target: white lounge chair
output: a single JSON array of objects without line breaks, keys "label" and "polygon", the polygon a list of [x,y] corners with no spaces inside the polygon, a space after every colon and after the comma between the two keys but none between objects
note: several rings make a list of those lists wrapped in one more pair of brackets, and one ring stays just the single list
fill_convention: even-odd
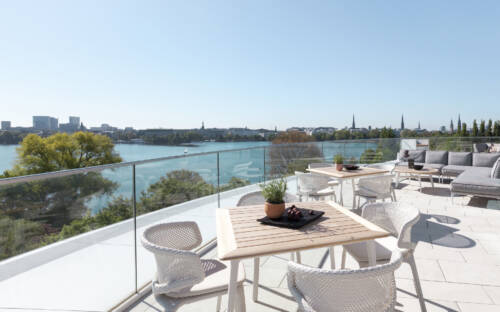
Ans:
[{"label": "white lounge chair", "polygon": [[[218,297],[216,310],[220,312],[221,296],[227,293],[230,273],[228,263],[212,259],[200,259],[199,255],[191,250],[201,245],[202,239],[201,234],[196,222],[175,222],[154,225],[146,229],[142,237],[142,246],[154,254],[158,271],[152,281],[152,291],[157,302],[167,311],[176,311],[181,305],[213,297]],[[238,311],[245,312],[245,301],[243,287],[243,283],[245,279],[244,266],[240,264],[237,277],[238,287],[236,305]]]},{"label": "white lounge chair", "polygon": [[372,312],[393,311],[396,301],[396,288],[394,272],[401,264],[401,253],[396,249],[389,263],[370,267],[352,270],[333,270],[314,268],[290,262],[288,264],[288,287],[292,295],[298,303],[299,311],[316,312],[328,311],[333,312],[337,311],[360,312]]},{"label": "white lounge chair", "polygon": [[[411,240],[411,232],[413,225],[417,223],[420,217],[420,213],[417,208],[407,204],[397,203],[377,203],[366,205],[362,212],[362,217],[376,224],[392,233],[392,236],[387,237],[375,240],[376,250],[376,259],[383,262],[389,260],[393,250],[398,249],[402,252],[402,260],[411,266],[415,287],[422,311],[426,311],[425,304],[414,257],[414,253],[417,243]],[[368,266],[368,257],[365,242],[351,244],[344,245],[342,257],[341,268],[345,268],[346,252],[350,254],[358,263],[360,267]]]}]

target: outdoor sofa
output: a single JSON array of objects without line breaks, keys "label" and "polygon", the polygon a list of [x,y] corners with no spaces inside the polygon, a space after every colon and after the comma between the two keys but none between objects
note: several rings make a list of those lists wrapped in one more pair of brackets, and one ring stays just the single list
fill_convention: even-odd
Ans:
[{"label": "outdoor sofa", "polygon": [[434,151],[422,150],[408,150],[409,157],[404,157],[404,151],[401,151],[398,156],[398,165],[407,165],[408,158],[414,159],[415,164],[420,164],[427,168],[433,168],[439,170],[441,179],[442,177],[454,178],[451,184],[451,196],[458,195],[469,195],[481,197],[500,199],[500,153],[484,153],[462,152]]}]

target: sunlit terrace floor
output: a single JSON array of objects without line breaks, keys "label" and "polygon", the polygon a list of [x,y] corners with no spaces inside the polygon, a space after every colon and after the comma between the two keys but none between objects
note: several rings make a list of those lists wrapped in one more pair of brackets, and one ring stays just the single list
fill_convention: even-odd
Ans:
[{"label": "sunlit terrace floor", "polygon": [[[414,227],[413,238],[419,241],[415,255],[428,311],[500,311],[500,201],[466,197],[455,198],[452,206],[448,184],[436,184],[436,188],[432,189],[429,183],[424,182],[422,192],[419,192],[418,182],[413,181],[404,181],[396,192],[398,201],[412,203],[418,206],[422,214],[420,222]],[[247,311],[295,311],[296,305],[288,292],[286,278],[286,265],[289,260],[289,254],[281,254],[261,259],[259,301],[252,302],[252,291],[253,260],[244,260],[247,279],[245,290]],[[415,295],[410,268],[406,263],[396,272],[398,292],[398,311],[419,311],[419,305]],[[319,249],[302,252],[302,262],[308,265],[327,268],[330,266],[326,249]],[[150,294],[129,309],[131,311],[162,311]],[[182,307],[179,311],[204,311],[215,310],[217,300],[213,299]],[[345,205],[349,206],[353,191],[349,186],[344,188]],[[340,264],[341,248],[336,247],[336,262]],[[347,266],[353,268],[357,267],[354,261],[348,258]],[[210,252],[209,257],[216,257],[216,248]],[[228,299],[223,298],[223,307]]]}]

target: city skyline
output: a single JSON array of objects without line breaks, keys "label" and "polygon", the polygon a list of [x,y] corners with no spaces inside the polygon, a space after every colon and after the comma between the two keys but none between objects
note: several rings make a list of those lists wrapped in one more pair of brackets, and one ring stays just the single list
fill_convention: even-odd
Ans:
[{"label": "city skyline", "polygon": [[398,128],[402,111],[408,128],[416,128],[419,120],[427,129],[438,129],[460,112],[463,121],[487,119],[500,115],[500,58],[500,41],[495,30],[500,28],[500,3],[493,1],[475,3],[447,1],[397,2],[393,1],[300,3],[259,1],[233,4],[217,1],[193,4],[182,2],[155,3],[139,6],[127,1],[100,2],[98,11],[92,2],[5,2],[0,5],[0,34],[4,40],[0,44],[0,100],[3,110],[1,120],[11,120],[13,125],[28,125],[30,121],[27,111],[37,115],[60,116],[61,112],[70,111],[92,126],[105,122],[119,127],[152,128],[198,128],[204,119],[209,127],[287,128],[294,126],[350,126],[353,111],[358,125]]}]

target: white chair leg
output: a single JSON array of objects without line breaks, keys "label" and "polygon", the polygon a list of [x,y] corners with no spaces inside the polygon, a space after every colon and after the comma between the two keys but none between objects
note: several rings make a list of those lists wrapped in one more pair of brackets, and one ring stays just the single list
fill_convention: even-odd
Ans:
[{"label": "white chair leg", "polygon": [[341,269],[344,269],[345,268],[346,260],[346,256],[347,252],[346,249],[343,248],[341,262]]},{"label": "white chair leg", "polygon": [[412,252],[407,257],[407,261],[410,265],[412,271],[415,289],[418,297],[421,309],[422,312],[426,312],[426,308],[421,287],[418,273],[415,260]]},{"label": "white chair leg", "polygon": [[246,312],[246,307],[245,298],[244,289],[243,285],[239,285],[237,289],[237,297],[238,297],[236,305],[236,311],[241,312]]},{"label": "white chair leg", "polygon": [[253,288],[253,300],[255,303],[258,299],[258,292],[259,280],[260,262],[260,258],[255,256],[254,261]]},{"label": "white chair leg", "polygon": [[396,196],[395,190],[393,188],[392,191],[393,201],[396,202],[397,201]]},{"label": "white chair leg", "polygon": [[216,311],[219,312],[220,312],[221,308],[221,306],[222,296],[218,296],[217,298],[217,302]]},{"label": "white chair leg", "polygon": [[296,256],[296,262],[299,264],[301,264],[301,256],[300,252],[296,251],[298,252],[295,252]]}]

